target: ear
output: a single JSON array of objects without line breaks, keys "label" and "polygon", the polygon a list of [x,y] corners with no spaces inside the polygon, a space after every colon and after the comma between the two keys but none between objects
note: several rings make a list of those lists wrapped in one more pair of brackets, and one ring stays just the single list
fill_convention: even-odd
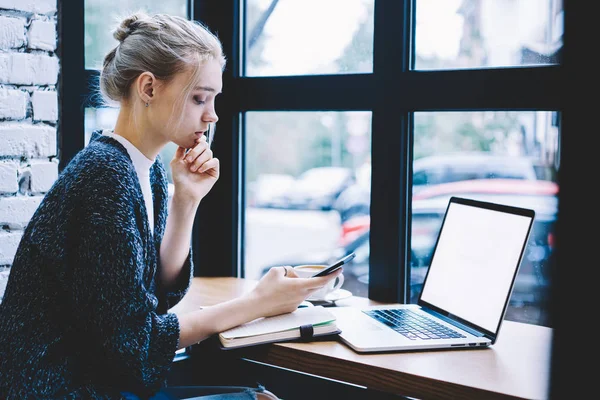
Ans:
[{"label": "ear", "polygon": [[150,103],[154,96],[155,88],[157,84],[157,80],[154,75],[150,72],[146,71],[139,75],[136,81],[136,93],[139,99],[144,103]]}]

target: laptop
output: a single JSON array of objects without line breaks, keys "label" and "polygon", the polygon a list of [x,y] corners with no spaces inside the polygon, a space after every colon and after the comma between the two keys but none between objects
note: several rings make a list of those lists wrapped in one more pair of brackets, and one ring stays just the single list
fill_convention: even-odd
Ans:
[{"label": "laptop", "polygon": [[430,264],[417,304],[367,306],[363,308],[353,307],[334,307],[330,309],[337,317],[341,340],[357,352],[375,352],[459,348],[483,348],[494,344],[497,340],[531,230],[535,214],[534,210],[457,197],[450,197],[433,252]]}]

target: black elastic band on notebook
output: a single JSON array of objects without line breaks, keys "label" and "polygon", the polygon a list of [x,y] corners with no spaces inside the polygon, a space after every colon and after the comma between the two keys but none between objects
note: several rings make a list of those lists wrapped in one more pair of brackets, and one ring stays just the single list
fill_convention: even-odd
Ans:
[{"label": "black elastic band on notebook", "polygon": [[311,341],[313,338],[314,331],[313,326],[312,324],[306,324],[308,325],[304,325],[300,326],[300,339],[304,341]]}]

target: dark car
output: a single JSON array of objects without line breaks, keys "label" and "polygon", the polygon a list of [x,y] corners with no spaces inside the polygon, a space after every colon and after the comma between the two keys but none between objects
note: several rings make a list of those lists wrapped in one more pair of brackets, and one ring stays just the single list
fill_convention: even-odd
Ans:
[{"label": "dark car", "polygon": [[[539,179],[536,170],[536,164],[529,157],[497,155],[483,152],[462,152],[456,153],[423,157],[415,160],[413,164],[413,175],[412,180],[413,194],[417,194],[424,190],[442,184],[461,181],[482,180],[506,180],[533,181]],[[366,179],[352,185],[342,192],[332,207],[339,212],[342,222],[346,221],[357,215],[368,215],[370,211],[370,179]]]}]

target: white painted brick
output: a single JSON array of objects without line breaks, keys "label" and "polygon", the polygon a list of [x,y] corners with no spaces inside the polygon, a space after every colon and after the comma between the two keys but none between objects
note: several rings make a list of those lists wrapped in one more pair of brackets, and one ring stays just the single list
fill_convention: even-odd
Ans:
[{"label": "white painted brick", "polygon": [[29,95],[25,92],[20,90],[11,90],[13,89],[0,88],[0,119],[6,118],[7,119],[23,119],[26,117],[27,103]]},{"label": "white painted brick", "polygon": [[5,292],[8,280],[9,271],[0,271],[0,303],[2,302]]},{"label": "white painted brick", "polygon": [[38,49],[52,51],[56,50],[56,26],[55,22],[51,21],[33,20],[27,33],[28,41],[28,47],[34,49]]},{"label": "white painted brick", "polygon": [[[0,232],[0,265],[8,265],[12,264],[17,249],[23,233],[22,231],[18,231],[14,232]],[[0,277],[0,292],[4,291],[3,290],[2,285],[2,277]],[[0,273],[5,275],[8,278],[7,270]],[[4,281],[4,286],[6,283]]]},{"label": "white painted brick", "polygon": [[17,18],[2,16],[0,16],[0,49],[20,48],[25,42],[25,27],[26,19],[22,18]]},{"label": "white painted brick", "polygon": [[17,157],[40,158],[56,156],[57,152],[57,145],[56,128],[43,125],[33,125],[12,123],[10,124],[0,124],[0,147],[2,156]]},{"label": "white painted brick", "polygon": [[31,174],[31,170],[29,166],[26,166],[28,167],[21,169],[21,167],[18,171],[18,178],[19,194],[26,195],[30,194]]},{"label": "white painted brick", "polygon": [[0,162],[0,193],[5,194],[9,193],[9,194],[18,192],[18,185],[17,176],[18,166],[16,163],[6,162]]},{"label": "white painted brick", "polygon": [[[8,281],[9,274],[9,270],[7,271],[1,271],[0,274],[0,302],[2,301]],[[2,251],[0,248],[0,257],[2,257]],[[2,240],[2,238],[0,235],[0,240]]]},{"label": "white painted brick", "polygon": [[28,223],[41,202],[44,196],[36,196],[32,197],[28,196],[19,196],[15,197],[0,197],[0,225],[6,225],[11,229],[24,229]]},{"label": "white painted brick", "polygon": [[34,84],[39,85],[56,84],[59,70],[58,58],[39,54],[19,53],[0,53],[0,83],[23,84]]},{"label": "white painted brick", "polygon": [[57,6],[57,0],[0,0],[0,8],[24,11],[33,13],[44,14],[51,14],[56,12]]},{"label": "white painted brick", "polygon": [[34,91],[31,98],[33,109],[33,119],[37,121],[57,121],[58,117],[58,106],[57,91]]},{"label": "white painted brick", "polygon": [[58,177],[58,163],[54,161],[36,161],[31,161],[31,192],[38,194],[48,192]]}]

